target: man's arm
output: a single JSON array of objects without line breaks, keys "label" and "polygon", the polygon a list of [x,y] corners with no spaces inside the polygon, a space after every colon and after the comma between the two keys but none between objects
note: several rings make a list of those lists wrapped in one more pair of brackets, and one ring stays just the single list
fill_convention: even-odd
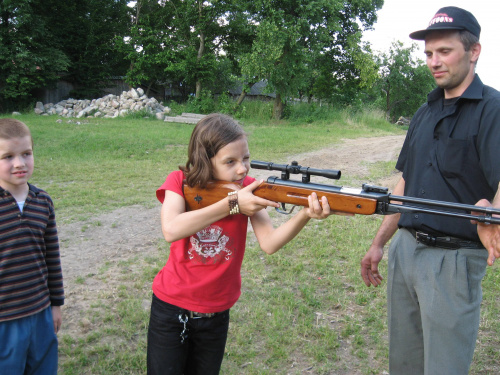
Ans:
[{"label": "man's arm", "polygon": [[[367,286],[373,285],[376,287],[381,284],[383,278],[378,271],[378,265],[383,256],[383,249],[385,245],[392,237],[398,228],[398,223],[400,216],[400,214],[391,215],[385,216],[383,221],[369,249],[361,261],[361,275],[364,281]],[[394,195],[404,195],[405,180],[401,178],[393,191]]]}]

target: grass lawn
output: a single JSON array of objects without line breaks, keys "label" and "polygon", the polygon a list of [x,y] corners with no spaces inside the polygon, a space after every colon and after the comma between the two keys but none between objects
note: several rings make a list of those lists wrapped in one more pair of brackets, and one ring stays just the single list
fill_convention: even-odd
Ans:
[{"label": "grass lawn", "polygon": [[[385,288],[366,288],[359,277],[359,263],[383,218],[376,216],[358,216],[351,218],[334,216],[310,224],[289,244],[275,255],[267,256],[261,251],[250,233],[242,271],[243,287],[241,298],[231,310],[231,323],[222,374],[387,374],[387,337]],[[157,205],[154,192],[168,173],[186,161],[187,146],[193,125],[166,123],[150,119],[91,119],[56,122],[57,118],[23,115],[18,118],[30,127],[34,138],[35,172],[31,181],[50,193],[55,202],[59,225],[85,220],[97,214],[132,205],[140,205],[146,208]],[[131,273],[127,262],[120,263],[122,286],[112,298],[106,290],[96,297],[95,305],[81,312],[82,319],[100,319],[102,324],[82,337],[60,336],[60,374],[146,374],[146,333],[149,315],[141,303],[151,297],[149,285],[168,255],[168,244],[159,241],[157,255],[129,261],[148,265]],[[342,112],[333,120],[301,124],[284,121],[263,123],[244,119],[242,123],[249,136],[249,147],[254,159],[281,162],[287,161],[287,156],[318,149],[337,143],[340,139],[404,133],[378,116],[367,114],[350,115]],[[500,277],[498,266],[489,267],[483,283],[484,300],[482,310],[480,334],[471,374],[490,374],[499,372],[500,355],[497,349],[500,345],[499,299]],[[392,172],[385,163],[374,163],[371,173],[379,179]],[[96,271],[95,277],[105,278],[107,265],[103,259],[103,267]],[[381,273],[386,274],[386,262],[381,263]]]}]

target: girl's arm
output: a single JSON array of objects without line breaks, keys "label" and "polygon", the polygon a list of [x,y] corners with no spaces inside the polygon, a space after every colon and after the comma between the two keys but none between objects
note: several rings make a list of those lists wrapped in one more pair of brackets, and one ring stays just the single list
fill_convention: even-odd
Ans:
[{"label": "girl's arm", "polygon": [[322,196],[321,205],[315,192],[313,192],[308,198],[309,207],[305,207],[289,220],[285,223],[275,229],[266,210],[259,211],[250,218],[256,236],[262,250],[268,254],[273,254],[294,238],[303,228],[311,218],[323,219],[334,213],[330,211],[330,207],[326,198]]},{"label": "girl's arm", "polygon": [[[164,200],[161,211],[161,218],[162,230],[164,237],[167,242],[173,242],[180,239],[189,237],[202,229],[219,220],[229,215],[229,199],[225,198],[216,203],[201,209],[186,212],[184,197],[172,191],[166,190]],[[238,192],[238,197],[240,212],[248,216],[252,216],[268,206],[279,207],[278,203],[254,196],[251,192],[260,184],[259,180],[252,183]]]},{"label": "girl's arm", "polygon": [[167,190],[165,196],[161,211],[161,222],[162,230],[165,240],[170,243],[190,236],[213,223],[214,222],[223,218],[229,214],[229,206],[228,199],[226,198],[216,203],[202,209],[185,212],[185,201],[182,196],[174,192]]}]

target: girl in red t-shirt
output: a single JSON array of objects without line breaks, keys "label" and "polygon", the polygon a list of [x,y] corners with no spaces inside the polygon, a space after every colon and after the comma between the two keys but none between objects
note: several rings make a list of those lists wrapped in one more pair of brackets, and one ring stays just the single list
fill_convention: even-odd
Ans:
[{"label": "girl in red t-shirt", "polygon": [[[240,273],[245,247],[249,218],[260,247],[268,254],[273,254],[295,237],[311,218],[324,219],[332,213],[325,197],[319,200],[315,193],[308,197],[309,206],[302,209],[287,222],[275,229],[265,207],[279,207],[278,203],[255,196],[252,192],[261,182],[247,176],[250,166],[250,155],[246,136],[242,128],[230,117],[219,114],[211,114],[199,121],[191,135],[186,166],[169,174],[165,182],[157,191],[157,197],[162,202],[161,219],[162,231],[167,242],[171,243],[169,259],[153,281],[153,297],[148,335],[148,374],[218,374],[223,358],[229,323],[229,310],[240,296],[241,278]],[[182,184],[204,188],[210,180],[230,181],[242,185],[241,190],[216,203],[201,209],[186,212]]]}]

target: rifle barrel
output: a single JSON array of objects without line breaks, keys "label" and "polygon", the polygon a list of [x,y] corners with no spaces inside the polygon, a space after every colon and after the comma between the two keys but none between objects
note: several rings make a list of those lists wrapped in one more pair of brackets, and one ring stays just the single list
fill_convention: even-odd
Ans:
[{"label": "rifle barrel", "polygon": [[471,211],[484,213],[488,215],[494,215],[492,214],[500,215],[500,209],[496,209],[491,207],[484,207],[466,204],[448,202],[418,198],[403,196],[399,196],[389,195],[389,201],[398,201],[404,203],[410,203],[420,205],[424,205],[436,207],[447,208],[456,210]]}]

